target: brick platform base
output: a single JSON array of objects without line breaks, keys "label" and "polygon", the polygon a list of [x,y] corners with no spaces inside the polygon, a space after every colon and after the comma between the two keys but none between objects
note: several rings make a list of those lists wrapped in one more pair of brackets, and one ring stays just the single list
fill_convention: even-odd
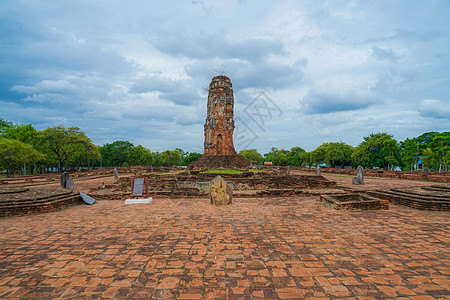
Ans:
[{"label": "brick platform base", "polygon": [[249,168],[250,164],[243,156],[237,155],[204,155],[194,162],[189,165],[190,168],[206,168],[210,169],[217,168]]}]

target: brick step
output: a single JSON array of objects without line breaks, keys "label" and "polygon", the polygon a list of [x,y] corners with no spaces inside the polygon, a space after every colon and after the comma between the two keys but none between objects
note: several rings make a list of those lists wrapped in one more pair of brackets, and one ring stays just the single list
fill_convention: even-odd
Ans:
[{"label": "brick step", "polygon": [[450,211],[450,201],[434,200],[427,200],[422,198],[416,197],[412,197],[412,195],[402,195],[387,191],[377,191],[367,191],[368,194],[377,198],[387,200],[397,205],[402,205],[418,209],[425,210],[429,210]]},{"label": "brick step", "polygon": [[395,194],[408,196],[419,199],[423,199],[443,201],[450,201],[450,194],[448,195],[433,195],[420,193],[413,190],[409,191],[405,191],[401,189],[393,188],[392,187],[391,191]]},{"label": "brick step", "polygon": [[13,205],[34,204],[44,203],[49,202],[70,196],[79,195],[77,194],[76,194],[71,191],[63,193],[54,195],[43,196],[34,198],[22,199],[18,199],[4,200],[0,201],[0,209],[4,207],[7,207]]},{"label": "brick step", "polygon": [[47,201],[41,201],[37,203],[33,203],[27,202],[16,204],[4,206],[0,206],[0,216],[9,216],[26,214],[33,213],[39,213],[53,211],[59,209],[63,207],[74,205],[82,203],[81,198],[78,194],[71,193],[69,196],[61,197],[56,197],[51,199],[47,199]]},{"label": "brick step", "polygon": [[431,191],[446,192],[450,193],[450,186],[439,185],[435,185],[433,186],[426,186],[422,187],[422,189]]}]

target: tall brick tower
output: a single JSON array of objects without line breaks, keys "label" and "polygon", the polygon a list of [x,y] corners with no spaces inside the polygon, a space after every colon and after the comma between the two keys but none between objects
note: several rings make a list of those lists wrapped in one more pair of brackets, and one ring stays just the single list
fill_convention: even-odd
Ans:
[{"label": "tall brick tower", "polygon": [[205,137],[204,144],[204,155],[190,165],[190,167],[211,168],[223,167],[224,168],[246,168],[251,164],[244,158],[236,153],[233,142],[233,132],[235,127],[234,120],[234,98],[231,80],[226,76],[215,76],[212,80],[209,86],[209,91],[207,103],[207,117],[204,126],[204,133]]},{"label": "tall brick tower", "polygon": [[232,87],[232,84],[229,78],[225,76],[215,76],[212,80],[209,86],[209,90],[207,106],[207,116],[204,127],[205,140],[204,143],[204,155],[237,155],[233,144],[234,118],[234,99]]}]

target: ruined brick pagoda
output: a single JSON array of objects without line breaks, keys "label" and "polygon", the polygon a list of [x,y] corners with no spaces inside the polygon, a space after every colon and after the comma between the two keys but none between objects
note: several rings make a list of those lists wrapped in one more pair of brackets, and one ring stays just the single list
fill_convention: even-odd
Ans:
[{"label": "ruined brick pagoda", "polygon": [[235,127],[234,122],[234,98],[231,80],[226,76],[215,76],[212,80],[209,86],[209,90],[207,106],[207,116],[204,127],[205,140],[204,143],[204,155],[190,165],[190,167],[211,168],[216,168],[220,167],[227,168],[246,168],[251,164],[244,158],[236,153],[233,142],[233,132]]}]

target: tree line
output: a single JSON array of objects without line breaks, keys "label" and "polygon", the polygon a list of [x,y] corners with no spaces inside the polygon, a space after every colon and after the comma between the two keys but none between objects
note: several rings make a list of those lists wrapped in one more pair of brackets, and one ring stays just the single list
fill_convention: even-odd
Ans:
[{"label": "tree line", "polygon": [[[0,170],[6,170],[8,177],[13,176],[16,171],[20,171],[24,174],[60,171],[67,169],[118,167],[134,166],[138,165],[147,166],[187,166],[203,154],[195,152],[187,152],[179,148],[158,152],[153,152],[141,145],[135,145],[128,141],[116,141],[99,146],[94,145],[82,130],[77,127],[54,126],[41,131],[36,130],[31,124],[23,125],[10,122],[0,118]],[[385,133],[373,133],[366,137],[356,148],[343,142],[325,142],[309,153],[300,147],[294,147],[289,150],[280,149],[273,147],[269,152],[262,155],[254,148],[238,152],[248,160],[261,164],[267,161],[280,166],[312,166],[318,163],[322,163],[332,167],[361,165],[370,168],[375,167],[392,169],[397,166],[403,169],[427,168],[433,171],[447,170],[450,161],[450,132],[428,132],[414,138],[398,142],[392,135]]]},{"label": "tree line", "polygon": [[363,139],[363,140],[356,148],[343,142],[325,142],[310,153],[299,147],[294,147],[289,150],[279,149],[274,147],[267,153],[262,155],[254,149],[244,150],[239,153],[247,159],[261,164],[265,161],[271,161],[274,165],[285,166],[289,165],[296,166],[313,166],[318,163],[322,163],[331,167],[357,166],[360,165],[367,168],[382,168],[389,169],[400,168],[403,170],[408,170],[427,169],[433,171],[447,171],[450,164],[450,132],[427,132],[417,137],[400,141],[395,140],[392,135],[385,133],[373,133]]}]

